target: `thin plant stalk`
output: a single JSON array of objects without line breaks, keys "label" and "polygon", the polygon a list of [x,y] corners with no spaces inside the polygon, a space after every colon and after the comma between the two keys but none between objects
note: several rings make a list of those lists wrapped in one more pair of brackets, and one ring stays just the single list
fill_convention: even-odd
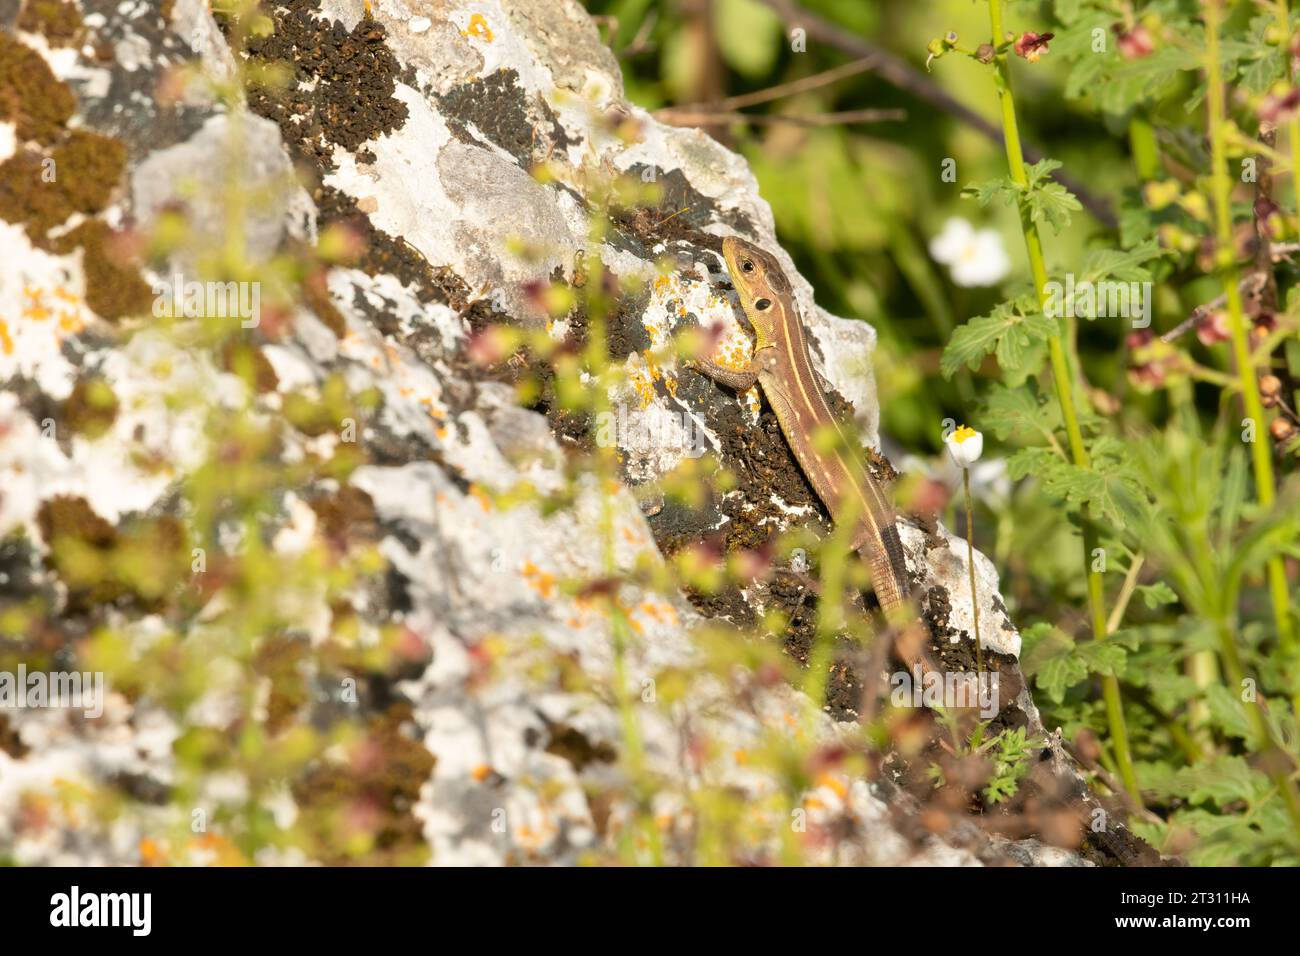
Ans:
[{"label": "thin plant stalk", "polygon": [[[1058,332],[1048,338],[1049,356],[1057,398],[1062,411],[1072,460],[1080,468],[1091,468],[1090,461],[1080,427],[1065,348]],[[1118,679],[1112,675],[1103,675],[1102,686],[1110,735],[1114,748],[1120,777],[1131,798],[1140,806],[1141,798],[1132,760]],[[1008,63],[1005,51],[995,56],[995,75],[1010,176],[1020,186],[1028,186]],[[1095,641],[1105,641],[1107,616],[1101,572],[1092,559],[1097,539],[1084,510],[1082,523],[1085,567],[1092,634]],[[1041,236],[1036,225],[1022,206],[1020,221],[1040,307],[1046,312],[1048,279]],[[993,45],[1001,45],[1003,36],[1002,0],[989,0],[990,21]]]},{"label": "thin plant stalk", "polygon": [[[1254,423],[1255,435],[1250,447],[1259,503],[1266,510],[1274,505],[1274,480],[1270,443],[1259,433],[1263,430],[1264,414],[1251,360],[1235,258],[1231,206],[1231,184],[1227,163],[1226,93],[1220,67],[1219,30],[1222,14],[1218,0],[1210,0],[1206,5],[1207,58],[1206,62],[1208,118],[1210,128],[1212,189],[1218,247],[1216,255],[1225,295],[1233,353],[1245,415]],[[1289,605],[1289,596],[1282,556],[1273,556],[1267,564],[1270,597],[1280,646],[1289,655],[1296,650]]]},{"label": "thin plant stalk", "polygon": [[[1293,83],[1292,57],[1290,48],[1292,36],[1289,20],[1289,0],[1276,0],[1274,7],[1277,27],[1280,33],[1279,46],[1284,66],[1284,76],[1288,84]],[[1300,116],[1292,116],[1287,122],[1287,129],[1290,152],[1294,195],[1296,203],[1300,207],[1300,186],[1296,177],[1300,175]]]},{"label": "thin plant stalk", "polygon": [[975,566],[975,551],[973,543],[973,513],[970,483],[970,468],[963,467],[963,481],[965,496],[966,526],[966,535],[968,547],[968,565],[977,665],[977,673],[982,674],[984,670],[982,655],[982,643],[980,635]]},{"label": "thin plant stalk", "polygon": [[[1223,15],[1221,0],[1205,0],[1207,108],[1211,151],[1211,175],[1217,239],[1216,262],[1224,285],[1234,357],[1246,416],[1254,422],[1257,433],[1262,427],[1263,411],[1248,347],[1234,251],[1230,178],[1227,171],[1226,92],[1221,67],[1219,36]],[[1268,564],[1270,591],[1280,644],[1286,652],[1292,650],[1289,604],[1282,558],[1274,557]],[[1271,508],[1274,501],[1273,475],[1270,446],[1258,433],[1250,444],[1257,494],[1261,507]],[[1240,692],[1245,677],[1233,627],[1228,618],[1231,609],[1224,608],[1216,624],[1224,667],[1233,686]],[[1288,775],[1280,767],[1270,773],[1282,797],[1293,826],[1300,834],[1300,800]],[[1277,748],[1256,698],[1246,708],[1260,750],[1272,750]]]}]

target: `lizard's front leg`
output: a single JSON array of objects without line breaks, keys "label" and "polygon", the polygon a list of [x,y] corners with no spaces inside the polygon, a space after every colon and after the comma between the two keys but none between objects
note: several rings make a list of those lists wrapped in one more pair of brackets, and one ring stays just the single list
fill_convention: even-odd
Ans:
[{"label": "lizard's front leg", "polygon": [[758,350],[754,354],[747,369],[735,369],[720,365],[706,356],[701,356],[690,359],[686,362],[687,367],[695,370],[715,381],[742,392],[752,387],[758,380],[760,362]]}]

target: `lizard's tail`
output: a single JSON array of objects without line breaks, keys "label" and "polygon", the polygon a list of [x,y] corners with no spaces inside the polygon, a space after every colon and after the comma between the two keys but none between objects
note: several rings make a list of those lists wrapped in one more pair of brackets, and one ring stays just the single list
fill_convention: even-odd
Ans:
[{"label": "lizard's tail", "polygon": [[[898,629],[895,641],[895,649],[900,659],[910,667],[920,667],[923,672],[940,672],[941,666],[929,647],[931,635],[924,622],[910,604],[910,588],[905,575],[906,564],[900,536],[892,522],[876,524],[880,530],[878,543],[865,543],[859,551],[869,568],[875,593],[890,625]],[[903,611],[907,611],[907,619],[900,618]]]}]

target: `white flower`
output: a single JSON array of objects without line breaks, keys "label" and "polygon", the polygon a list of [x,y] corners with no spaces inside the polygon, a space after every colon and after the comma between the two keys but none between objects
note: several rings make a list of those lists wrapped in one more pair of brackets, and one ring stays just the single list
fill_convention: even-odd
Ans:
[{"label": "white flower", "polygon": [[965,425],[960,425],[948,436],[944,440],[950,455],[955,464],[960,468],[968,468],[980,458],[983,448],[983,437],[981,433]]},{"label": "white flower", "polygon": [[959,287],[993,286],[1007,276],[1010,270],[1010,261],[998,231],[989,228],[977,230],[965,219],[954,217],[947,220],[941,232],[930,241],[929,250],[935,260],[948,266],[953,280]]}]

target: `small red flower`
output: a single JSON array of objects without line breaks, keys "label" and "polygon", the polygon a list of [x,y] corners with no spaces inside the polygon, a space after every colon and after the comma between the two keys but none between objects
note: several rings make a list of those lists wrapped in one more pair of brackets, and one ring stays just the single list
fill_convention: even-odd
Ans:
[{"label": "small red flower", "polygon": [[1130,61],[1142,58],[1151,54],[1155,48],[1154,40],[1150,32],[1142,25],[1135,25],[1132,30],[1125,31],[1121,24],[1115,24],[1113,28],[1117,38],[1117,45],[1121,56]]},{"label": "small red flower", "polygon": [[1026,32],[1015,41],[1014,50],[1015,54],[1024,58],[1030,62],[1034,62],[1049,51],[1048,42],[1054,38],[1054,34],[1049,32],[1041,34]]},{"label": "small red flower", "polygon": [[1284,123],[1295,117],[1300,106],[1300,88],[1292,87],[1281,94],[1270,93],[1261,100],[1258,110],[1258,114],[1262,120],[1276,124]]},{"label": "small red flower", "polygon": [[1210,346],[1227,341],[1230,336],[1227,313],[1221,309],[1216,311],[1201,319],[1196,325],[1196,334],[1199,340],[1203,345]]}]

